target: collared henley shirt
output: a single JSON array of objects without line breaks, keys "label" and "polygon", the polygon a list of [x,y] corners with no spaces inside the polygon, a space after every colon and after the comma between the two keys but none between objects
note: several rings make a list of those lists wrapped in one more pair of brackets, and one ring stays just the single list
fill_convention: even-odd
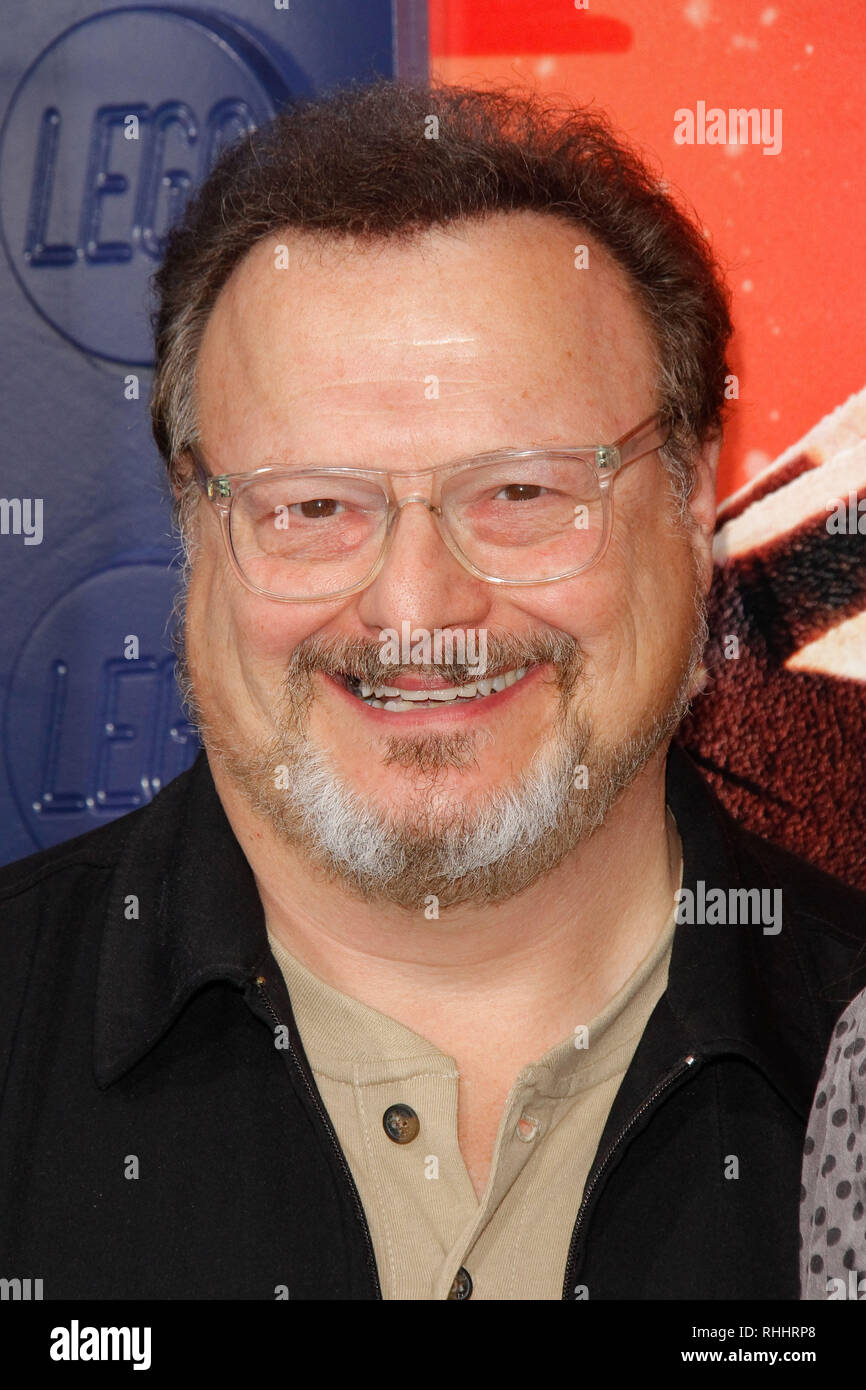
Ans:
[{"label": "collared henley shirt", "polygon": [[[458,1071],[456,1062],[414,1031],[323,982],[285,949],[269,931],[270,946],[285,979],[300,1036],[320,1092],[355,1180],[371,1233],[384,1300],[444,1300],[465,1295],[469,1273],[472,1300],[560,1300],[569,1244],[584,1187],[613,1100],[653,1009],[666,988],[676,916],[676,897],[673,909],[647,956],[584,1032],[567,1038],[520,1071],[510,1090],[500,1123],[486,1189],[479,1202],[457,1142]],[[383,1125],[383,1114],[393,1105],[409,1105],[419,1118],[421,1128],[411,1143],[394,1142]]]}]

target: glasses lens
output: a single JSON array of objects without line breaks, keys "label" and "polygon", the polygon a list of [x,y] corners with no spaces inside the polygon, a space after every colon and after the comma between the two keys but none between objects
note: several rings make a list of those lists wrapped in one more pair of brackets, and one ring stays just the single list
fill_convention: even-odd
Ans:
[{"label": "glasses lens", "polygon": [[241,485],[232,503],[230,534],[234,553],[243,574],[257,588],[282,597],[324,596],[347,589],[360,582],[374,567],[383,543],[387,524],[387,498],[381,488],[371,481],[339,474],[317,475],[265,477]]},{"label": "glasses lens", "polygon": [[550,453],[469,468],[453,476],[443,491],[442,512],[454,539],[466,558],[486,575],[507,580],[536,581],[562,576],[592,564],[603,549],[606,509],[595,468],[581,459]]}]

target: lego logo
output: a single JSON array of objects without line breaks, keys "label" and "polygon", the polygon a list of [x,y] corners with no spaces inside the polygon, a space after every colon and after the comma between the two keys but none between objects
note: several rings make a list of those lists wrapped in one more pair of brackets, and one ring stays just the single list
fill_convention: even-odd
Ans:
[{"label": "lego logo", "polygon": [[114,565],[91,576],[58,598],[31,631],[11,671],[2,742],[10,785],[22,821],[38,848],[53,845],[145,804],[166,784],[191,764],[200,746],[195,732],[184,716],[174,675],[174,658],[166,632],[166,615],[171,608],[176,580],[163,563]]},{"label": "lego logo", "polygon": [[61,334],[84,352],[126,364],[150,366],[149,279],[162,257],[166,233],[225,145],[271,118],[290,94],[282,75],[256,40],[233,20],[179,8],[130,7],[96,15],[64,31],[36,59],[16,89],[0,134],[0,224],[5,250],[18,281],[36,309]]}]

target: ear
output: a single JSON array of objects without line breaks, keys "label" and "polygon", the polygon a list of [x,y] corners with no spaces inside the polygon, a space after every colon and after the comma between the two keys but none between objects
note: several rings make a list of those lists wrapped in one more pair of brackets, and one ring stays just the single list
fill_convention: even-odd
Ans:
[{"label": "ear", "polygon": [[694,487],[687,504],[692,530],[692,537],[703,580],[704,593],[708,591],[712,580],[713,568],[712,550],[717,510],[717,469],[722,440],[721,434],[715,434],[704,442],[693,457],[694,477]]},{"label": "ear", "polygon": [[180,463],[174,468],[170,477],[170,487],[175,503],[179,501],[183,493],[189,490],[193,482],[193,474],[190,462],[184,452],[179,457]]}]

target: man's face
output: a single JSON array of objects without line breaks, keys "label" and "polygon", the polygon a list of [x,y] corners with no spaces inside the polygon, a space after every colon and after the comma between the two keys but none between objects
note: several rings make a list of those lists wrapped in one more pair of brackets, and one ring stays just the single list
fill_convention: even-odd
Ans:
[{"label": "man's face", "polygon": [[[279,838],[362,894],[407,906],[495,900],[526,886],[588,836],[680,717],[701,640],[696,601],[708,582],[709,527],[692,535],[678,518],[664,466],[653,454],[625,470],[614,484],[615,518],[610,546],[598,565],[571,580],[526,588],[476,579],[447,551],[425,506],[404,506],[384,566],[367,589],[343,599],[285,604],[251,593],[230,570],[211,504],[202,502],[195,523],[196,552],[186,609],[187,679],[213,768],[263,816]],[[549,217],[522,212],[421,235],[406,245],[367,246],[288,234],[266,239],[250,252],[222,291],[205,330],[198,363],[197,396],[202,450],[214,472],[245,472],[264,464],[410,469],[420,477],[396,480],[398,499],[428,489],[425,468],[494,449],[610,443],[656,410],[655,375],[649,335],[621,270],[591,242],[588,268],[575,268],[576,229]],[[485,634],[488,672],[530,668],[503,692],[406,711],[371,707],[346,688],[342,673],[371,678],[381,668],[382,633],[421,629]],[[472,677],[447,667],[390,662],[389,686],[454,685]],[[278,268],[275,248],[289,247],[289,268]]]}]

